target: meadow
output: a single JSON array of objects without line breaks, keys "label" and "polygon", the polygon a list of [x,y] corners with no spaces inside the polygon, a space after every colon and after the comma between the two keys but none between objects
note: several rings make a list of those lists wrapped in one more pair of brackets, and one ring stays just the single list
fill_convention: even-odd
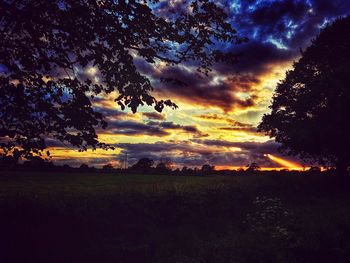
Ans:
[{"label": "meadow", "polygon": [[0,178],[0,262],[350,262],[350,181],[326,175],[313,176],[305,174],[293,175],[200,176],[180,176],[65,173],[36,173],[2,172]]}]

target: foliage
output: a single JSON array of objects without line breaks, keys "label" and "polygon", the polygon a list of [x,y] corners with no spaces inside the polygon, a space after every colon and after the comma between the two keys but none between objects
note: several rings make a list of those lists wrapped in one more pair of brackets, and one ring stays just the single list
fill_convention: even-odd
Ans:
[{"label": "foliage", "polygon": [[172,169],[174,164],[170,158],[161,158],[155,168],[155,171],[158,173],[162,174],[166,174],[172,171]]},{"label": "foliage", "polygon": [[317,166],[312,166],[307,170],[309,173],[320,174],[321,172],[321,168]]},{"label": "foliage", "polygon": [[261,196],[254,199],[252,209],[246,215],[245,223],[246,229],[255,237],[249,240],[250,250],[255,251],[249,257],[248,262],[258,261],[263,262],[289,262],[289,256],[288,251],[297,245],[294,231],[295,225],[295,219],[293,213],[286,208],[281,199],[274,197]]},{"label": "foliage", "polygon": [[102,169],[102,170],[109,171],[113,170],[113,165],[111,164],[107,164],[103,166]]},{"label": "foliage", "polygon": [[290,238],[290,232],[289,227],[293,222],[293,216],[283,205],[281,200],[277,198],[270,198],[264,196],[260,197],[256,197],[253,203],[254,207],[253,212],[246,214],[246,222],[250,230],[255,233],[263,236],[285,241]]},{"label": "foliage", "polygon": [[285,79],[278,83],[271,106],[272,112],[264,115],[259,130],[267,133],[271,137],[275,137],[276,141],[282,143],[282,150],[291,155],[299,155],[307,160],[316,161],[322,164],[335,165],[343,172],[350,163],[350,139],[348,134],[350,107],[350,89],[348,88],[350,71],[350,17],[337,20],[324,28],[308,48],[302,52],[300,60],[294,63],[293,69],[287,72]]},{"label": "foliage", "polygon": [[[228,16],[214,1],[194,0],[178,12],[170,9],[160,12],[156,7],[160,4],[155,0],[118,1],[102,0],[97,1],[75,0],[71,1],[63,0],[48,1],[44,0],[0,0],[0,137],[7,139],[0,144],[4,155],[11,155],[18,159],[22,156],[29,158],[34,154],[40,154],[47,146],[47,137],[71,144],[81,150],[100,147],[108,150],[109,146],[98,141],[96,127],[106,128],[107,124],[100,113],[93,108],[93,99],[113,92],[117,94],[115,100],[122,109],[129,107],[134,113],[140,105],[153,105],[157,111],[162,111],[164,106],[177,107],[171,100],[158,100],[151,95],[153,87],[149,78],[141,74],[135,64],[135,59],[151,66],[163,62],[167,66],[190,62],[198,66],[198,71],[207,74],[215,61],[236,62],[236,56],[232,54],[225,54],[212,46],[217,42],[239,43],[246,40],[237,36],[236,32],[226,20]],[[89,69],[98,72],[97,78],[87,73]]]},{"label": "foliage", "polygon": [[146,158],[141,158],[138,162],[131,167],[131,171],[132,170],[143,172],[149,172],[154,164],[154,161],[152,159]]},{"label": "foliage", "polygon": [[215,166],[212,166],[208,164],[204,164],[201,168],[201,172],[205,174],[207,174],[211,173],[215,170]]},{"label": "foliage", "polygon": [[245,167],[247,167],[246,171],[249,172],[256,172],[261,170],[261,168],[257,163],[253,162],[249,164]]},{"label": "foliage", "polygon": [[89,167],[87,164],[81,164],[79,168],[81,171],[86,171],[84,172],[89,171],[90,168]]}]

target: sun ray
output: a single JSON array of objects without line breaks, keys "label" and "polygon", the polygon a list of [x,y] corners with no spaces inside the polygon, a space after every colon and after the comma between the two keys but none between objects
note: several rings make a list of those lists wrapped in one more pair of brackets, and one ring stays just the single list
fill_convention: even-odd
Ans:
[{"label": "sun ray", "polygon": [[281,165],[286,168],[296,170],[302,170],[304,167],[301,165],[295,162],[279,157],[275,156],[271,154],[265,154],[264,156],[268,157],[268,158],[274,162],[275,162]]}]

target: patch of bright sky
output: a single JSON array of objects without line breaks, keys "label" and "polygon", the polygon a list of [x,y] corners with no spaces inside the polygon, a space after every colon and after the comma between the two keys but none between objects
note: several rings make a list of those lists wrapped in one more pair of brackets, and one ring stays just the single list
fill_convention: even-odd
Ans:
[{"label": "patch of bright sky", "polygon": [[291,39],[295,33],[295,31],[298,27],[298,25],[291,20],[289,20],[287,24],[287,27],[288,29],[286,37],[289,39]]},{"label": "patch of bright sky", "polygon": [[236,92],[236,96],[240,99],[242,100],[246,100],[250,98],[250,93],[242,92]]},{"label": "patch of bright sky", "polygon": [[98,68],[94,66],[92,66],[86,69],[86,73],[91,76],[95,76],[98,72]]},{"label": "patch of bright sky", "polygon": [[149,143],[153,143],[159,141],[160,138],[162,138],[157,136],[141,135],[132,135],[114,134],[99,134],[99,139],[102,142],[110,144],[119,143],[128,143],[132,142],[133,143],[142,143],[146,141]]},{"label": "patch of bright sky", "polygon": [[232,11],[235,13],[239,13],[241,9],[242,5],[241,7],[241,1],[239,0],[235,0],[231,3],[231,7],[230,5]]},{"label": "patch of bright sky", "polygon": [[[199,128],[202,133],[208,133],[210,138],[219,138],[227,140],[236,141],[265,141],[268,139],[256,134],[248,133],[244,131],[230,131],[218,129],[221,127],[229,127],[233,125],[224,120],[216,120],[204,119],[196,117],[197,116],[210,114],[211,115],[216,114],[224,118],[229,118],[234,117],[229,113],[223,113],[219,108],[213,109],[204,108],[199,110],[197,106],[185,106],[185,108],[181,107],[174,111],[167,113],[167,121],[172,121],[176,123],[180,123],[183,125],[195,125]],[[246,123],[251,123],[251,119],[245,119]],[[177,136],[172,136],[177,138]],[[183,138],[187,136],[182,136]]]},{"label": "patch of bright sky", "polygon": [[196,119],[192,117],[195,113],[197,115],[204,114],[205,110],[205,108],[201,109],[193,105],[188,104],[184,103],[181,103],[180,107],[178,109],[174,110],[167,108],[164,109],[164,113],[166,113],[167,119],[166,117],[166,121],[170,121],[184,125],[197,125],[201,123]]},{"label": "patch of bright sky", "polygon": [[283,79],[286,71],[292,68],[292,61],[282,63],[275,65],[271,65],[271,67],[264,76],[261,77],[259,87],[256,88],[256,93],[258,97],[256,100],[256,104],[254,108],[250,108],[238,110],[232,113],[233,118],[238,121],[255,125],[259,123],[263,114],[268,112],[271,110],[267,107],[271,104],[271,98],[274,91],[279,80]]},{"label": "patch of bright sky", "polygon": [[258,27],[256,27],[253,29],[252,38],[256,39],[254,38],[257,38],[259,30]]},{"label": "patch of bright sky", "polygon": [[280,40],[275,39],[272,37],[270,37],[265,41],[271,43],[277,47],[279,49],[289,50],[288,49],[288,47]]},{"label": "patch of bright sky", "polygon": [[216,85],[220,85],[222,82],[226,77],[221,76],[219,75],[215,75],[209,83],[209,84],[214,86]]},{"label": "patch of bright sky", "polygon": [[319,28],[323,28],[332,20],[330,20],[327,18],[325,18],[323,22],[324,23],[322,23],[319,25],[318,26]]},{"label": "patch of bright sky", "polygon": [[92,150],[88,150],[84,152],[80,152],[77,150],[72,148],[68,148],[52,147],[53,148],[49,148],[50,154],[51,157],[58,160],[61,159],[66,159],[69,155],[69,158],[97,158],[110,157],[111,155],[115,155],[120,153],[120,149],[110,150],[104,150],[100,149]]}]

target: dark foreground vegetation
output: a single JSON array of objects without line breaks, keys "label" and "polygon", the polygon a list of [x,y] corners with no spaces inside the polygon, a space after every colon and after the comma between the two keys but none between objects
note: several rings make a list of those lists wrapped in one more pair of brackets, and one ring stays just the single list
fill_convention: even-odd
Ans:
[{"label": "dark foreground vegetation", "polygon": [[73,174],[51,173],[45,174],[10,172],[2,172],[0,179],[0,207],[1,211],[0,224],[0,262],[348,262],[350,257],[350,182],[343,178],[325,175],[314,176],[306,174],[282,176],[210,176],[196,177],[184,176],[122,175],[77,173]]}]

